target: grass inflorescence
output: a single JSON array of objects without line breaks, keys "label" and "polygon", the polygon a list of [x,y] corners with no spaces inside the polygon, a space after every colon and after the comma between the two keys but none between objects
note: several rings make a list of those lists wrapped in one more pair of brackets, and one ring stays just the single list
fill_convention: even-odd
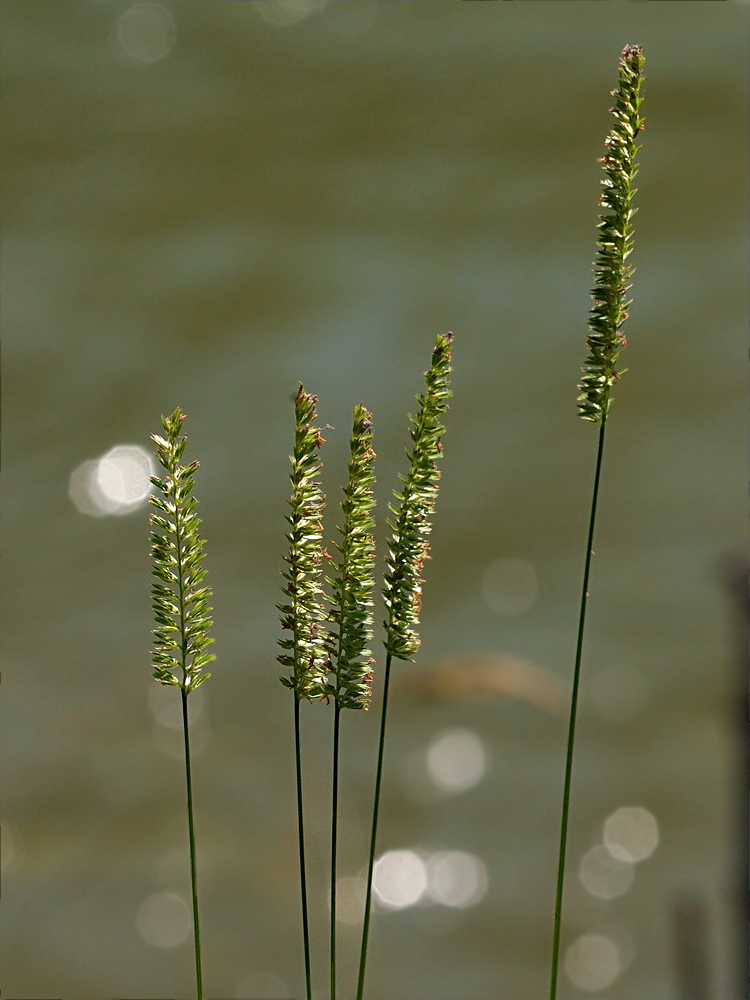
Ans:
[{"label": "grass inflorescence", "polygon": [[341,559],[333,565],[333,575],[326,578],[331,590],[329,620],[336,627],[331,634],[331,653],[334,672],[333,695],[335,700],[333,742],[331,828],[330,919],[330,962],[331,1000],[335,1000],[337,980],[336,969],[338,808],[340,729],[341,709],[368,710],[371,698],[374,660],[368,647],[373,631],[373,607],[372,592],[374,585],[373,564],[375,559],[373,486],[375,479],[373,468],[375,453],[372,447],[373,422],[371,413],[359,404],[354,411],[347,484],[341,506],[344,517],[343,526],[339,528],[340,540],[334,543]]},{"label": "grass inflorescence", "polygon": [[605,141],[605,155],[601,160],[605,175],[602,179],[601,208],[595,265],[595,283],[592,291],[593,305],[590,311],[588,344],[589,352],[580,382],[579,412],[583,419],[602,425],[610,409],[611,390],[625,369],[617,370],[617,362],[627,343],[623,330],[631,302],[626,299],[633,270],[628,262],[633,246],[633,217],[638,210],[632,205],[636,190],[634,183],[638,168],[635,157],[639,149],[636,138],[645,125],[640,115],[644,59],[640,45],[628,45],[621,52],[619,86],[612,93],[616,101],[611,110],[616,122]]},{"label": "grass inflorescence", "polygon": [[425,374],[425,392],[418,396],[419,408],[416,416],[410,415],[412,447],[406,454],[409,464],[408,476],[400,476],[404,486],[401,491],[393,491],[397,504],[388,506],[393,518],[387,521],[391,532],[383,591],[384,602],[389,615],[384,622],[386,656],[380,730],[366,887],[365,907],[356,1000],[363,1000],[372,902],[373,875],[377,838],[391,668],[393,657],[410,661],[419,648],[420,640],[417,630],[421,608],[422,570],[428,555],[431,520],[439,485],[440,473],[436,463],[442,456],[441,434],[446,430],[440,422],[451,395],[450,385],[452,333],[438,336],[432,356],[431,366]]},{"label": "grass inflorescence", "polygon": [[193,494],[195,473],[199,466],[198,461],[186,466],[179,464],[187,441],[179,435],[185,415],[178,407],[171,416],[162,416],[162,424],[166,437],[151,435],[157,449],[157,458],[164,471],[164,478],[150,477],[159,493],[149,498],[151,504],[159,513],[152,511],[150,521],[152,531],[150,536],[153,565],[152,573],[161,581],[152,585],[152,601],[156,624],[153,631],[156,642],[153,658],[153,677],[164,685],[179,687],[181,697],[186,777],[195,963],[198,1000],[203,998],[200,932],[188,709],[188,696],[211,676],[202,669],[216,658],[204,650],[214,641],[207,632],[212,624],[208,602],[212,592],[208,586],[198,587],[207,572],[202,567],[204,542],[198,531],[201,521],[196,512],[198,502]]},{"label": "grass inflorescence", "polygon": [[550,979],[550,999],[555,1000],[557,993],[568,826],[581,666],[591,564],[607,419],[611,402],[611,389],[622,373],[615,366],[626,344],[623,328],[630,302],[626,300],[632,269],[628,263],[633,244],[632,218],[635,213],[633,202],[637,169],[635,157],[639,149],[635,139],[643,127],[640,111],[644,59],[640,45],[626,45],[621,54],[618,88],[612,92],[615,102],[611,110],[616,122],[605,141],[603,190],[600,201],[603,210],[599,221],[592,308],[590,312],[588,346],[590,352],[584,364],[578,400],[580,417],[599,425],[599,432],[584,567],[572,688],[561,816]]}]

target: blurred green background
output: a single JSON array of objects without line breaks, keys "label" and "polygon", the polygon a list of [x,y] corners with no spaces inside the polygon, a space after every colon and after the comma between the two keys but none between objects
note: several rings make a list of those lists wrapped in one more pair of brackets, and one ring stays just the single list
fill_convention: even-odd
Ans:
[{"label": "blurred green background", "polygon": [[[178,739],[149,668],[151,616],[146,504],[125,515],[89,516],[70,492],[89,465],[118,444],[146,448],[163,412],[187,411],[188,459],[201,459],[198,487],[215,611],[213,678],[194,701],[195,780],[207,997],[303,997],[290,695],[277,681],[278,602],[293,416],[291,397],[299,380],[319,395],[332,530],[355,402],[374,410],[380,511],[405,464],[406,424],[437,332],[454,331],[455,386],[425,595],[420,662],[395,665],[379,850],[407,850],[422,863],[440,851],[463,851],[483,878],[466,906],[446,905],[425,894],[415,905],[376,911],[369,968],[369,1000],[533,1000],[547,991],[566,720],[559,706],[571,676],[596,429],[576,417],[576,384],[584,355],[602,147],[620,48],[632,41],[645,46],[647,82],[627,375],[617,389],[605,458],[574,777],[560,1000],[691,1000],[689,960],[710,965],[707,1000],[744,998],[740,922],[740,620],[730,583],[744,525],[748,3],[542,2],[470,7],[460,0],[131,3],[119,0],[3,0],[4,238],[5,709],[3,993],[14,998],[190,997],[193,993],[183,772]],[[330,709],[312,705],[304,714],[317,999],[327,996],[325,951]],[[341,875],[353,879],[363,870],[379,716],[345,718]],[[637,864],[599,870],[603,824],[621,806],[644,809],[658,824],[658,846]],[[351,997],[359,928],[341,923],[341,997]]]}]

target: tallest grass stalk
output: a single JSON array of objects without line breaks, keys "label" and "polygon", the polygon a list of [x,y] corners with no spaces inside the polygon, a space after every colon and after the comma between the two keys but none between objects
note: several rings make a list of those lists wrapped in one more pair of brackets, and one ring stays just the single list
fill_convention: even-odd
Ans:
[{"label": "tallest grass stalk", "polygon": [[621,53],[618,89],[612,92],[615,102],[612,112],[616,122],[605,141],[603,190],[600,201],[603,211],[600,217],[595,266],[594,304],[590,312],[588,345],[589,353],[584,365],[578,400],[579,416],[600,426],[586,550],[572,691],[562,809],[551,968],[550,999],[556,1000],[557,990],[562,909],[573,756],[588,587],[607,418],[611,402],[611,389],[624,370],[618,371],[615,366],[627,342],[622,330],[630,302],[626,300],[632,269],[627,261],[633,246],[632,219],[636,210],[632,204],[635,190],[637,136],[644,126],[639,116],[644,59],[640,45],[627,45]]}]

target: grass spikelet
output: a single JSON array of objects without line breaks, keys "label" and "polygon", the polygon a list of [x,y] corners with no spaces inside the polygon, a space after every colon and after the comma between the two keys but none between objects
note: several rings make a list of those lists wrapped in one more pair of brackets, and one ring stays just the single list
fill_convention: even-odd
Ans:
[{"label": "grass spikelet", "polygon": [[419,647],[420,641],[417,629],[421,604],[422,567],[428,558],[430,522],[438,490],[440,473],[436,464],[442,453],[441,436],[445,430],[440,421],[451,393],[449,386],[452,333],[438,336],[430,368],[425,374],[426,392],[418,397],[420,408],[417,417],[410,415],[413,449],[406,452],[410,462],[409,475],[400,477],[405,485],[401,492],[393,491],[399,506],[388,505],[396,520],[389,520],[388,525],[392,532],[385,576],[384,599],[388,614],[385,645],[388,654],[401,660],[411,660]]},{"label": "grass spikelet", "polygon": [[153,529],[150,536],[153,565],[152,573],[163,582],[152,584],[152,605],[157,626],[153,631],[156,641],[153,657],[153,676],[163,684],[180,686],[187,695],[211,676],[201,669],[216,658],[203,650],[214,641],[207,633],[212,623],[207,602],[211,595],[210,587],[196,587],[207,573],[202,567],[204,542],[198,532],[201,521],[196,512],[198,502],[192,494],[198,461],[184,467],[179,464],[187,438],[178,439],[184,415],[178,408],[170,417],[161,417],[166,438],[156,435],[150,437],[157,447],[157,457],[165,472],[164,479],[151,476],[151,481],[163,496],[151,495],[149,501],[161,514],[151,513],[150,524]]},{"label": "grass spikelet", "polygon": [[291,603],[276,605],[282,614],[282,628],[291,632],[291,637],[279,640],[279,645],[290,652],[277,656],[280,664],[293,668],[290,676],[281,678],[282,683],[294,691],[297,699],[315,700],[327,697],[330,692],[327,681],[330,668],[327,635],[323,626],[325,615],[322,603],[321,573],[326,554],[322,544],[322,518],[325,507],[325,498],[316,477],[320,471],[319,450],[324,441],[319,428],[315,427],[317,397],[305,392],[301,383],[295,397],[295,442],[290,478],[292,485],[291,514],[286,517],[291,529],[287,536],[290,546],[286,560],[288,569],[281,574],[287,582],[283,589]]},{"label": "grass spikelet", "polygon": [[368,710],[371,691],[372,677],[370,650],[366,647],[372,636],[373,618],[372,614],[373,562],[375,557],[372,485],[375,480],[373,469],[375,454],[372,448],[372,416],[362,405],[355,407],[347,487],[341,504],[345,522],[340,530],[341,542],[335,543],[340,555],[340,561],[334,564],[334,575],[326,579],[332,590],[330,620],[337,624],[335,648],[335,699],[341,708]]},{"label": "grass spikelet", "polygon": [[634,158],[641,146],[636,145],[636,137],[645,125],[640,115],[644,59],[640,45],[628,45],[622,50],[618,88],[612,92],[615,102],[611,110],[616,122],[605,141],[603,188],[600,200],[602,211],[598,225],[599,230],[595,269],[595,283],[592,293],[594,303],[590,312],[588,345],[589,355],[584,363],[578,400],[581,418],[601,424],[609,411],[611,389],[625,370],[617,371],[616,364],[626,345],[626,339],[622,331],[630,301],[626,299],[633,270],[628,261],[633,245],[632,219],[638,209],[633,208],[634,182],[638,169]]}]

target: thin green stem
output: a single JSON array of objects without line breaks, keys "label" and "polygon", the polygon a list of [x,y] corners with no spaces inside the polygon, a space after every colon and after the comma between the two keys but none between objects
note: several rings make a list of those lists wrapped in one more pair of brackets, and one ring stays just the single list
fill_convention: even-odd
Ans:
[{"label": "thin green stem", "polygon": [[332,1000],[336,999],[336,893],[338,792],[339,750],[340,720],[341,708],[337,699],[335,708],[333,747],[332,815],[331,836],[331,912],[330,935],[331,987],[330,995]]},{"label": "thin green stem", "polygon": [[183,562],[184,532],[180,516],[181,512],[179,508],[175,512],[177,551],[176,556],[177,564],[178,598],[180,624],[183,684],[180,688],[181,695],[185,754],[188,818],[192,898],[196,976],[197,1000],[203,1000],[202,973],[198,903],[197,874],[193,810],[191,764],[189,738],[189,725],[187,701],[189,691],[186,691],[188,648]]},{"label": "thin green stem", "polygon": [[294,693],[294,720],[297,794],[298,825],[301,893],[305,966],[306,988],[307,1000],[312,1000],[311,975],[308,910],[304,837],[302,778],[300,736],[299,708],[301,699]]},{"label": "thin green stem", "polygon": [[187,699],[188,693],[184,685],[187,678],[187,621],[182,560],[184,539],[179,507],[175,514],[177,550],[176,556],[177,566],[179,620],[181,640],[181,657],[183,673],[183,684],[180,688],[181,696],[185,755],[189,840],[195,957],[197,1000],[203,1000],[197,882],[197,874],[192,793],[192,783]]},{"label": "thin green stem", "polygon": [[192,789],[191,762],[189,736],[188,711],[187,702],[188,695],[183,687],[181,688],[182,711],[185,754],[189,840],[192,898],[197,995],[197,1000],[203,1000],[202,974],[197,879]]},{"label": "thin green stem", "polygon": [[370,921],[373,874],[377,837],[377,833],[385,739],[389,684],[392,654],[388,653],[386,659],[382,711],[374,799],[372,824],[364,918],[357,995],[357,1000],[362,1000],[363,996]]},{"label": "thin green stem", "polygon": [[[201,673],[201,668],[216,658],[203,652],[213,641],[207,633],[211,622],[207,600],[212,592],[209,587],[196,588],[207,572],[201,568],[203,542],[198,533],[199,519],[196,514],[197,501],[192,494],[194,475],[200,464],[196,461],[183,468],[180,462],[187,438],[178,439],[185,415],[178,407],[171,416],[161,416],[166,438],[152,434],[159,462],[166,474],[164,478],[150,477],[160,494],[149,496],[150,503],[159,513],[151,511],[151,552],[154,562],[152,572],[161,582],[152,584],[152,605],[157,626],[153,631],[156,642],[152,660],[153,676],[162,684],[179,687],[181,692],[185,761],[197,998],[203,1000],[201,952],[189,726],[188,695],[211,675]],[[179,679],[173,672],[180,669],[183,676]]]},{"label": "thin green stem", "polygon": [[571,785],[580,674],[588,593],[588,587],[600,480],[606,423],[606,409],[604,409],[601,422],[594,480],[582,590],[570,713],[562,809],[553,939],[551,967],[550,1000],[556,1000],[558,974],[562,909]]}]

